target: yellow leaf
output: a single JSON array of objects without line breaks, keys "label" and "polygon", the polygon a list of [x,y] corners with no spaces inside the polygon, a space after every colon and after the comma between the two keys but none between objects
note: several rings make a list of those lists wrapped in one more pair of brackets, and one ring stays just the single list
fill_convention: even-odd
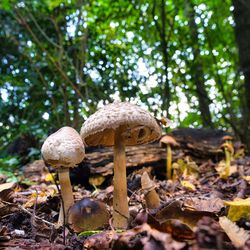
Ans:
[{"label": "yellow leaf", "polygon": [[217,166],[216,165],[216,170],[218,173],[220,177],[220,178],[225,179],[227,179],[230,175],[230,173],[228,174],[226,162],[223,160],[222,161],[221,160]]},{"label": "yellow leaf", "polygon": [[89,182],[90,184],[95,186],[99,186],[105,181],[105,177],[101,175],[97,174],[89,177]]},{"label": "yellow leaf", "polygon": [[182,182],[181,180],[181,185],[186,188],[190,190],[195,191],[196,189],[194,185],[188,181],[183,180]]},{"label": "yellow leaf", "polygon": [[236,199],[233,201],[224,201],[224,205],[225,204],[230,206],[229,209],[227,217],[232,221],[237,221],[242,217],[246,217],[244,218],[250,219],[250,198],[246,198],[248,199]]},{"label": "yellow leaf", "polygon": [[247,181],[249,185],[250,183],[250,176],[243,176],[243,179]]},{"label": "yellow leaf", "polygon": [[52,173],[47,173],[44,180],[47,182],[51,182],[54,183],[55,175],[57,174],[54,173],[50,174]]}]

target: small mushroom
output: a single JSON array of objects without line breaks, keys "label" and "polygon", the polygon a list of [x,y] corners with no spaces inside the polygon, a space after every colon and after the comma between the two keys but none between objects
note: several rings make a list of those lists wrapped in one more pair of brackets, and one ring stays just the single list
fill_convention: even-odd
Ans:
[{"label": "small mushroom", "polygon": [[164,135],[161,139],[160,142],[160,146],[163,147],[167,147],[166,160],[166,178],[170,180],[171,178],[172,180],[172,149],[170,148],[178,148],[180,146],[172,136],[168,135]]},{"label": "small mushroom", "polygon": [[127,228],[129,214],[127,196],[126,164],[125,146],[143,144],[151,142],[159,138],[161,134],[161,128],[151,114],[140,107],[127,102],[116,102],[105,106],[92,115],[86,120],[81,129],[81,136],[87,145],[95,146],[99,145],[114,146],[114,183],[113,206],[113,223],[115,228]]},{"label": "small mushroom", "polygon": [[232,156],[234,152],[233,146],[232,144],[228,142],[224,142],[221,146],[222,149],[223,147],[225,154],[225,170],[224,179],[225,179],[230,176],[231,172],[230,173],[231,163]]},{"label": "small mushroom", "polygon": [[159,196],[156,191],[155,189],[155,185],[154,181],[151,180],[147,172],[146,171],[142,174],[141,179],[141,186],[144,193],[146,205],[148,207],[146,208],[153,209],[160,207],[160,200]]},{"label": "small mushroom", "polygon": [[84,145],[82,140],[78,132],[74,129],[70,127],[63,127],[56,132],[52,134],[46,139],[41,148],[42,156],[45,162],[53,167],[57,170],[61,189],[62,203],[59,216],[58,226],[63,226],[65,217],[67,222],[67,214],[68,210],[74,203],[72,188],[69,175],[69,168],[74,167],[84,159],[85,153]]},{"label": "small mushroom", "polygon": [[68,216],[68,222],[71,229],[75,232],[79,232],[99,229],[103,227],[104,225],[109,223],[108,222],[110,217],[107,207],[103,202],[94,200],[89,198],[85,198],[83,199],[78,201],[69,209]]}]

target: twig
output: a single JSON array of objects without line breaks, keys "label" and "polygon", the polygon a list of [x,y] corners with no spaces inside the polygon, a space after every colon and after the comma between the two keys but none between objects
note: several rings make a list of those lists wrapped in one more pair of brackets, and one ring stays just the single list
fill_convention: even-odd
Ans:
[{"label": "twig", "polygon": [[[52,223],[43,219],[40,217],[36,215],[35,214],[34,218],[42,221],[46,224],[51,226],[54,227],[56,226]],[[18,205],[18,208],[22,210],[24,212],[30,215],[31,216],[33,216],[33,212],[32,214],[31,212],[20,205]]]},{"label": "twig", "polygon": [[[49,171],[52,177],[57,189],[59,194],[60,194],[61,206],[63,210],[63,244],[66,245],[66,239],[65,228],[66,224],[65,221],[66,223],[65,216],[64,204],[63,199],[61,193],[61,191],[58,185],[58,184],[55,179],[53,174],[51,173],[50,168],[50,164],[49,166],[43,158],[45,164]],[[59,211],[59,217],[60,215],[60,209]]]},{"label": "twig", "polygon": [[33,209],[33,212],[31,218],[31,223],[32,231],[33,239],[35,239],[36,235],[36,230],[37,232],[35,225],[36,208],[37,206],[38,194],[37,189],[35,189],[36,195],[35,201]]}]

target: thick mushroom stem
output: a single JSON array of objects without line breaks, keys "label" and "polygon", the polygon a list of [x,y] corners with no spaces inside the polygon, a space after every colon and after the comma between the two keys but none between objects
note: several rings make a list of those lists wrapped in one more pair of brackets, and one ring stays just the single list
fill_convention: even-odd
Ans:
[{"label": "thick mushroom stem", "polygon": [[168,143],[167,146],[167,152],[166,167],[167,179],[170,179],[168,180],[172,179],[172,165],[171,167],[172,163],[172,152],[171,147]]},{"label": "thick mushroom stem", "polygon": [[74,204],[73,193],[69,175],[69,169],[67,168],[60,168],[58,171],[59,181],[61,190],[61,194],[62,202],[60,210],[58,222],[58,226],[63,226],[64,224],[64,220],[65,218],[65,223],[67,223],[67,216],[69,208]]},{"label": "thick mushroom stem", "polygon": [[128,207],[127,194],[127,190],[126,167],[126,162],[125,147],[123,138],[121,134],[121,130],[120,129],[116,129],[115,133],[114,154],[114,183],[113,206],[113,224],[115,228],[126,229],[128,225],[129,211]]}]

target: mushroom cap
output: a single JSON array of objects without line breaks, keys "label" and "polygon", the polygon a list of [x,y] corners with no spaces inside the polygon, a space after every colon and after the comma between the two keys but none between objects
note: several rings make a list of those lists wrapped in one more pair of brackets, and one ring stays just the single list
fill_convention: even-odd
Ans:
[{"label": "mushroom cap", "polygon": [[229,135],[226,135],[222,137],[222,140],[225,141],[229,140],[229,141],[233,140],[233,137]]},{"label": "mushroom cap", "polygon": [[115,102],[105,106],[97,111],[86,120],[83,125],[80,133],[82,137],[86,144],[94,146],[98,145],[113,146],[114,144],[114,140],[115,130],[119,128],[123,137],[125,145],[135,145],[148,143],[153,141],[157,139],[161,136],[162,131],[155,118],[147,111],[136,105],[132,104],[128,102]]},{"label": "mushroom cap", "polygon": [[42,146],[41,150],[44,161],[56,168],[59,167],[73,167],[84,159],[85,153],[84,145],[82,140],[78,132],[74,129],[70,127],[63,127],[57,131],[49,136],[45,141]]},{"label": "mushroom cap", "polygon": [[84,199],[78,201],[69,209],[68,216],[68,222],[70,226],[74,231],[75,232],[79,232],[91,230],[95,230],[101,228],[106,224],[108,224],[108,223],[110,216],[108,210],[106,206],[103,202],[88,198],[84,198]]},{"label": "mushroom cap", "polygon": [[178,147],[180,146],[179,143],[177,143],[175,139],[173,139],[175,138],[169,135],[164,135],[160,140],[160,146],[163,147],[165,146],[163,145],[169,145],[173,147]]}]

